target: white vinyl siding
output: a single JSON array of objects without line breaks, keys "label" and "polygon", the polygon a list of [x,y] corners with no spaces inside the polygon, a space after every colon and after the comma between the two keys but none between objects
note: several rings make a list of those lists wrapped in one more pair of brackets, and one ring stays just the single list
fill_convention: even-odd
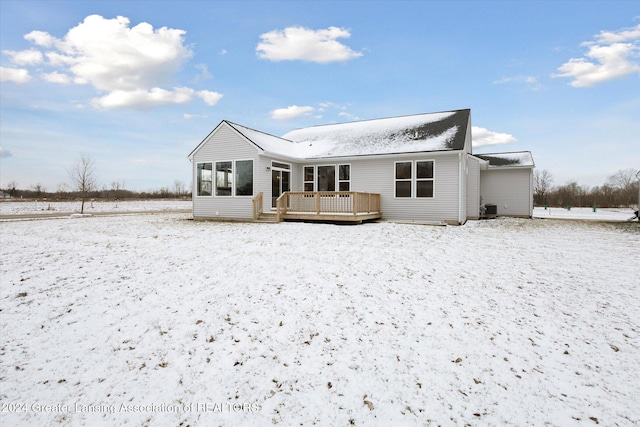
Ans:
[{"label": "white vinyl siding", "polygon": [[468,156],[467,171],[467,215],[468,219],[479,219],[480,193],[480,161],[476,158]]},{"label": "white vinyl siding", "polygon": [[425,223],[446,221],[452,223],[458,223],[459,185],[459,164],[457,153],[435,154],[429,156],[434,158],[434,173],[435,181],[433,198],[395,198],[395,162],[421,160],[423,156],[406,155],[395,157],[358,159],[351,161],[351,191],[378,193],[381,195],[381,207],[383,218],[393,221],[425,222]]},{"label": "white vinyl siding", "polygon": [[487,204],[493,204],[497,205],[497,215],[502,216],[532,217],[532,168],[494,169],[491,168],[480,172],[481,183],[480,188],[482,203]]},{"label": "white vinyl siding", "polygon": [[[254,194],[257,194],[257,183],[259,172],[257,166],[259,162],[259,150],[224,122],[219,127],[209,135],[207,140],[192,154],[193,182],[197,184],[197,164],[209,162],[214,163],[213,167],[215,171],[215,162],[243,160],[254,160]],[[233,219],[248,220],[252,219],[252,197],[247,196],[235,197],[223,196],[219,197],[213,196],[197,196],[197,185],[194,185],[193,210],[194,219]]]}]

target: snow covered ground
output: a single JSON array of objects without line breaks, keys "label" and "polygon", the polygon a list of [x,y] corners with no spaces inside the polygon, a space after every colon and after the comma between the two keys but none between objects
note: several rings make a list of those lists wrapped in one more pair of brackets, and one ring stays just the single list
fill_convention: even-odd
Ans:
[{"label": "snow covered ground", "polygon": [[639,424],[638,387],[640,383],[640,272],[638,261],[640,226],[635,223],[511,219],[471,222],[457,228],[378,223],[350,226],[299,223],[243,224],[189,221],[189,214],[159,214],[0,223],[1,328],[0,367],[0,424],[8,426],[59,425],[113,426],[280,425],[475,425],[626,426]]},{"label": "snow covered ground", "polygon": [[569,210],[565,208],[551,208],[545,209],[542,207],[535,207],[533,212],[534,218],[538,218],[545,219],[549,218],[558,219],[574,219],[604,221],[625,221],[634,216],[633,209],[617,208],[596,208],[595,213],[593,208],[581,207],[577,208],[573,207]]},{"label": "snow covered ground", "polygon": [[[191,200],[171,200],[161,199],[159,200],[121,201],[107,201],[99,200],[93,202],[89,200],[85,202],[85,213],[120,212],[143,212],[147,211],[151,212],[175,210],[192,209],[192,204]],[[61,213],[76,213],[80,212],[81,206],[81,201],[50,201],[46,200],[10,201],[0,201],[0,215],[23,215]]]}]

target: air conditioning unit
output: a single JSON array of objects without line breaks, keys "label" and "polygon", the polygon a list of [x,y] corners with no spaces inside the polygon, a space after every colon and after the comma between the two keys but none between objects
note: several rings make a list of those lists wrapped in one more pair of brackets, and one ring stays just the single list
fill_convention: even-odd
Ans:
[{"label": "air conditioning unit", "polygon": [[486,204],[485,203],[484,208],[485,206],[483,218],[496,218],[497,216],[497,205],[493,204]]}]

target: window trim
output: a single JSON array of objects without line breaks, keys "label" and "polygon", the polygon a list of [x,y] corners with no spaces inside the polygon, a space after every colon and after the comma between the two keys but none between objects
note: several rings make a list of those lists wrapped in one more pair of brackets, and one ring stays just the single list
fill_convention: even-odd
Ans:
[{"label": "window trim", "polygon": [[[428,159],[430,160],[415,160],[415,198],[420,199],[435,199],[435,160]],[[420,178],[417,176],[418,172],[418,168],[417,163],[426,163],[428,162],[432,163],[432,178]],[[432,196],[428,197],[429,196],[422,197],[418,196],[418,182],[428,182],[428,181],[432,182]]]},{"label": "window trim", "polygon": [[[315,166],[316,174],[315,189],[316,191],[329,192],[336,192],[337,184],[337,169],[336,164],[320,164],[322,165],[317,165]],[[333,178],[334,190],[320,190],[319,187],[319,181],[320,177],[319,168],[321,168],[322,167],[333,168]]]},{"label": "window trim", "polygon": [[[408,199],[427,200],[432,200],[436,198],[436,163],[435,159],[414,159],[412,160],[400,160],[394,161],[393,172],[393,185],[394,199],[404,200]],[[432,162],[433,178],[417,178],[417,163],[421,163],[424,162]],[[431,181],[433,188],[433,195],[430,197],[419,197],[417,194],[417,182]],[[402,178],[400,179],[396,178],[396,169],[398,163],[411,163],[411,178]],[[411,187],[410,192],[411,193],[409,197],[398,197],[397,195],[396,182],[410,182]]]},{"label": "window trim", "polygon": [[[414,189],[415,185],[413,184],[414,170],[414,161],[410,160],[399,160],[394,162],[393,172],[393,185],[394,199],[412,199],[414,195]],[[397,178],[397,165],[400,163],[409,163],[411,167],[410,176],[409,178]],[[407,197],[402,197],[397,195],[397,182],[410,182],[410,195]]]},{"label": "window trim", "polygon": [[271,160],[271,168],[274,169],[280,170],[291,171],[292,169],[292,164],[275,160]]},{"label": "window trim", "polygon": [[[196,162],[196,166],[195,173],[196,171],[195,188],[195,196],[198,197],[213,197],[214,192],[213,189],[213,176],[214,176],[213,172],[214,162],[210,161],[205,161],[201,162]],[[202,164],[211,164],[211,194],[200,194],[199,175],[199,165],[201,165]]]},{"label": "window trim", "polygon": [[[350,163],[344,163],[342,164],[338,164],[337,166],[336,173],[337,191],[351,191],[351,174],[352,168]],[[345,180],[341,180],[340,177],[340,167],[342,166],[348,166],[349,168],[349,179]],[[340,190],[340,184],[342,183],[348,183],[349,189],[347,190]]]},{"label": "window trim", "polygon": [[[232,197],[237,197],[242,198],[253,197],[255,193],[255,172],[256,164],[255,159],[251,158],[245,159],[237,159],[233,161],[233,168],[232,172],[234,177]],[[250,195],[238,195],[236,189],[237,191],[237,162],[243,162],[246,161],[252,161],[252,191]],[[227,195],[222,197],[228,197]]]},{"label": "window trim", "polygon": [[[340,183],[349,183],[349,190],[343,190],[346,191],[352,191],[352,173],[353,169],[351,163],[331,163],[327,164],[322,164],[302,165],[303,182],[303,192],[306,184],[313,184],[313,189],[306,192],[312,191],[317,192],[318,191],[318,167],[334,167],[334,184],[335,186],[333,192],[340,192]],[[349,180],[340,180],[340,166],[349,166]],[[313,168],[313,182],[306,179],[305,172],[305,168]]]},{"label": "window trim", "polygon": [[[234,180],[235,176],[234,161],[232,160],[218,160],[213,162],[214,164],[214,180],[213,185],[214,183],[213,189],[214,189],[213,193],[214,197],[220,197],[225,198],[234,197],[234,188],[235,184]],[[219,163],[231,163],[231,171],[229,175],[231,175],[231,193],[228,195],[217,195],[217,164]]]},{"label": "window trim", "polygon": [[[316,166],[314,165],[303,165],[303,191],[306,192],[314,192],[316,188],[316,182],[315,184],[316,174]],[[312,170],[312,179],[307,181],[306,177],[306,173],[305,169],[307,168],[311,168]],[[311,190],[305,190],[305,188],[307,184],[311,184],[312,188]]]}]

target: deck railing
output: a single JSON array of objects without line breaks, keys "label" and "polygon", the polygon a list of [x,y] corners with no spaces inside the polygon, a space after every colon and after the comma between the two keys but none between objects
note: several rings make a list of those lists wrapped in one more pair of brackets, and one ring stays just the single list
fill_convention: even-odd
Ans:
[{"label": "deck railing", "polygon": [[253,219],[254,221],[258,219],[263,212],[263,194],[264,193],[260,192],[252,199],[253,205]]},{"label": "deck railing", "polygon": [[340,191],[342,192],[285,192],[277,199],[276,208],[277,221],[281,221],[284,216],[288,213],[305,214],[328,215],[353,215],[377,213],[380,212],[380,195],[373,193],[351,192]]}]

